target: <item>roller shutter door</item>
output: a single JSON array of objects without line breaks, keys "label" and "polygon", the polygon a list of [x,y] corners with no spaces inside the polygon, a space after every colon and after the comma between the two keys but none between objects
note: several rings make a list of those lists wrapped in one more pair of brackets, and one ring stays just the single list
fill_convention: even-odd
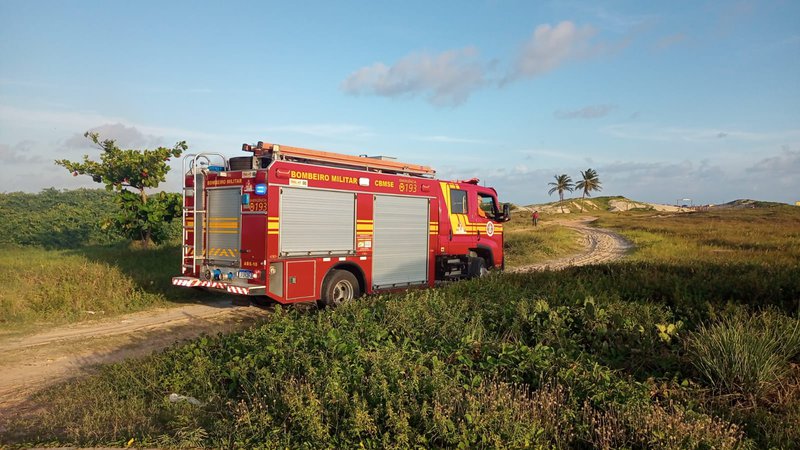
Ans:
[{"label": "roller shutter door", "polygon": [[373,275],[372,283],[377,288],[412,285],[426,283],[428,278],[429,210],[429,199],[423,198],[375,195],[374,212]]},{"label": "roller shutter door", "polygon": [[230,188],[209,189],[207,198],[208,214],[207,233],[208,239],[207,252],[207,258],[215,263],[235,266],[239,264],[241,208],[241,188]]},{"label": "roller shutter door", "polygon": [[281,189],[280,208],[280,253],[285,256],[343,254],[354,254],[355,228],[355,194],[351,193],[287,187]]}]

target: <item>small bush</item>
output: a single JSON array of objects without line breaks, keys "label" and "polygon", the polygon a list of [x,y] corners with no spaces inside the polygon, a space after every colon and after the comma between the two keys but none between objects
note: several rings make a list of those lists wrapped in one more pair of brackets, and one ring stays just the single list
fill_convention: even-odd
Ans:
[{"label": "small bush", "polygon": [[743,434],[738,426],[708,415],[689,411],[671,403],[665,406],[658,404],[632,407],[628,406],[614,407],[607,410],[596,410],[584,404],[583,419],[589,426],[590,433],[587,440],[596,448],[602,449],[621,448],[697,449],[733,449],[744,448]]},{"label": "small bush", "polygon": [[748,317],[739,314],[727,317],[709,326],[701,324],[696,332],[688,337],[687,344],[692,363],[697,370],[713,388],[723,393],[762,396],[774,390],[790,369],[789,361],[800,353],[800,321],[772,311],[765,311]]}]

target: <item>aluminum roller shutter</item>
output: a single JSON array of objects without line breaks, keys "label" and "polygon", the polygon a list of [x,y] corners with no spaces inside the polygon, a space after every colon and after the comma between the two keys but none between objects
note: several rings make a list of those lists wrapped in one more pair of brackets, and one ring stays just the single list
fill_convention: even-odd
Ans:
[{"label": "aluminum roller shutter", "polygon": [[377,287],[401,286],[426,283],[428,278],[429,208],[429,199],[423,198],[375,195],[374,212],[373,275],[372,284]]},{"label": "aluminum roller shutter", "polygon": [[226,263],[226,265],[238,265],[239,261],[241,214],[241,187],[227,188],[209,189],[207,196],[207,234],[208,238],[207,253],[207,258],[217,263]]},{"label": "aluminum roller shutter", "polygon": [[280,208],[280,251],[283,256],[310,255],[351,254],[355,252],[355,193],[285,187],[281,189]]}]

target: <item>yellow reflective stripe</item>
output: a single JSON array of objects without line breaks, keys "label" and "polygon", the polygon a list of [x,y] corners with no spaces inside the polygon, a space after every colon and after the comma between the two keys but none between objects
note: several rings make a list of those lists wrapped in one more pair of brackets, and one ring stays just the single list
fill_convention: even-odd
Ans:
[{"label": "yellow reflective stripe", "polygon": [[235,249],[214,248],[210,248],[208,252],[209,256],[222,256],[235,257],[239,250]]}]

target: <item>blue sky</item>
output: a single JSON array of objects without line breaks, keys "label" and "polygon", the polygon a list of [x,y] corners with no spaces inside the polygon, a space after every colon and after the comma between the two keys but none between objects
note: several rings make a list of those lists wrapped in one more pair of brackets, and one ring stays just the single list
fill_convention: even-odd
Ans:
[{"label": "blue sky", "polygon": [[[499,190],[503,200],[526,204],[553,200],[547,186],[555,174],[569,173],[575,180],[585,168],[595,168],[604,184],[603,194],[666,203],[689,197],[697,204],[748,198],[788,202],[800,201],[800,1],[676,1],[662,2],[524,1],[355,2],[1,1],[0,6],[0,159],[7,172],[0,179],[0,191],[37,191],[43,188],[97,187],[86,177],[72,177],[52,160],[98,154],[81,135],[93,129],[125,146],[150,147],[187,140],[192,151],[217,151],[236,156],[243,142],[264,141],[354,154],[389,155],[409,162],[432,165],[443,178],[480,178]],[[180,175],[174,169],[163,188],[177,191]]]}]

